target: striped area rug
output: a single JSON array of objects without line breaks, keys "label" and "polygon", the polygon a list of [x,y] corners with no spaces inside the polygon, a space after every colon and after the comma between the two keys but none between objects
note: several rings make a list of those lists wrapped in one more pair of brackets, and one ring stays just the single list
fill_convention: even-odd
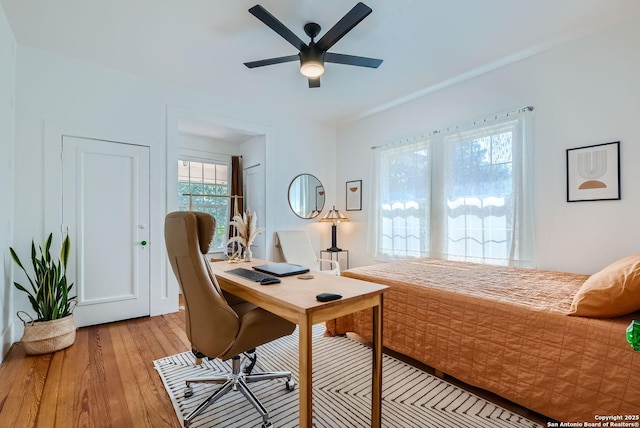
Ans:
[{"label": "striped area rug", "polygon": [[[451,428],[541,427],[535,423],[394,358],[383,355],[383,386],[382,427]],[[314,423],[317,428],[349,428],[370,426],[371,352],[367,346],[345,337],[323,337],[324,325],[315,325],[313,332],[313,403]],[[184,417],[219,386],[193,383],[193,397],[183,398],[184,378],[211,375],[211,371],[225,373],[230,372],[230,364],[219,360],[205,361],[199,366],[194,366],[194,356],[188,352],[153,361],[163,381],[181,423]],[[261,427],[262,419],[241,393],[231,391],[192,422],[192,427],[229,427],[234,428]],[[269,411],[274,428],[294,428],[298,426],[298,388],[291,392],[285,391],[284,380],[273,380],[249,384],[252,390]],[[262,371],[290,370],[297,383],[298,357],[298,330],[293,334],[257,348],[258,360],[254,373]]]}]

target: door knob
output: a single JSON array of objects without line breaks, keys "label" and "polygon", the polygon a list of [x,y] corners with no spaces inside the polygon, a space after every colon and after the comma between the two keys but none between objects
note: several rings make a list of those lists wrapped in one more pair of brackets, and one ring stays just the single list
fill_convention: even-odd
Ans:
[{"label": "door knob", "polygon": [[147,241],[144,240],[140,242],[140,245],[145,246],[147,245]]}]

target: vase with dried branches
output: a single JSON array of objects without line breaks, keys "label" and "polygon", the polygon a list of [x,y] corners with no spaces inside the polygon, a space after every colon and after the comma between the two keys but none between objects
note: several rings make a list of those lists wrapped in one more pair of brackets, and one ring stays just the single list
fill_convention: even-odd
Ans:
[{"label": "vase with dried branches", "polygon": [[239,243],[242,248],[243,253],[242,258],[237,252],[232,258],[241,258],[245,261],[251,261],[252,257],[251,246],[256,237],[265,230],[263,227],[257,227],[257,216],[255,212],[246,211],[241,215],[235,215],[229,223],[231,226],[235,227],[236,235],[229,239],[229,243],[235,242]]}]

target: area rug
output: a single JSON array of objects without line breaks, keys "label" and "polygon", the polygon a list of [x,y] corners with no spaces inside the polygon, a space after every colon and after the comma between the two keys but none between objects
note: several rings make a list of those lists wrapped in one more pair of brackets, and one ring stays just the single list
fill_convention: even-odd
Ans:
[{"label": "area rug", "polygon": [[[383,384],[382,427],[450,428],[542,427],[528,419],[489,402],[454,385],[387,355],[383,355]],[[349,428],[370,426],[371,363],[371,348],[346,337],[323,337],[324,327],[318,324],[313,330],[313,413],[315,428]],[[154,365],[161,377],[180,421],[219,386],[193,383],[193,396],[188,398],[183,396],[185,378],[209,375],[213,372],[226,373],[230,371],[229,361],[207,360],[195,367],[193,354],[186,352],[154,361]],[[262,419],[239,391],[231,391],[194,420],[191,427],[227,427],[234,428],[261,427]],[[269,411],[274,428],[294,428],[298,426],[298,388],[291,392],[285,390],[284,380],[272,380],[249,384],[252,390]],[[297,383],[298,357],[298,330],[293,334],[257,348],[258,360],[254,373],[263,371],[290,370]]]}]

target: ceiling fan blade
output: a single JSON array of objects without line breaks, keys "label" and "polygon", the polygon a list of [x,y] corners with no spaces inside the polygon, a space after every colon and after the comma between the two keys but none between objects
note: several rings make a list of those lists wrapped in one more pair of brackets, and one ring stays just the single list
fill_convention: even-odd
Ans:
[{"label": "ceiling fan blade", "polygon": [[308,78],[309,88],[315,88],[320,87],[320,77],[315,77],[317,78]]},{"label": "ceiling fan blade", "polygon": [[299,50],[307,46],[303,41],[281,22],[270,13],[266,9],[260,5],[256,5],[249,9],[249,12],[265,24]]},{"label": "ceiling fan blade", "polygon": [[327,52],[324,58],[325,62],[343,64],[357,66],[374,68],[378,68],[384,60],[371,58]]},{"label": "ceiling fan blade", "polygon": [[321,39],[315,45],[323,51],[326,51],[330,48],[337,42],[347,33],[372,12],[372,9],[367,6],[363,3],[359,2],[337,23],[323,35]]},{"label": "ceiling fan blade", "polygon": [[262,60],[247,62],[243,64],[249,68],[253,68],[265,66],[282,63],[295,61],[299,60],[299,55],[288,55],[290,56],[276,57]]}]

